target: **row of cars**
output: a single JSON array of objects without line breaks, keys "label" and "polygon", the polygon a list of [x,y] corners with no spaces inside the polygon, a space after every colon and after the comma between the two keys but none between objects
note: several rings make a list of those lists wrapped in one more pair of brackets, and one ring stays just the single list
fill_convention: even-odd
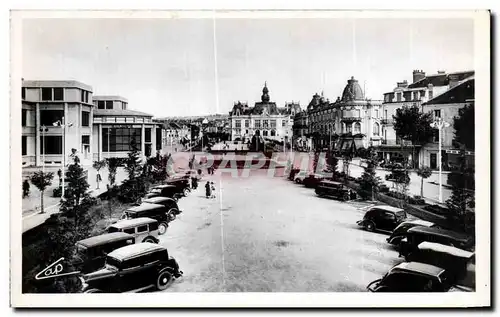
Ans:
[{"label": "row of cars", "polygon": [[328,197],[333,198],[344,201],[352,200],[357,198],[356,192],[347,187],[343,184],[326,178],[323,174],[311,173],[297,169],[292,169],[288,177],[289,180],[293,180],[297,184],[303,184],[306,188],[315,188],[315,193],[320,197]]},{"label": "row of cars", "polygon": [[366,230],[390,233],[386,241],[397,249],[404,260],[390,269],[383,277],[370,283],[366,288],[372,292],[437,292],[460,291],[475,291],[475,263],[474,242],[473,238],[465,234],[445,229],[431,222],[420,220],[409,220],[403,209],[385,205],[369,207],[362,220],[356,223]]},{"label": "row of cars", "polygon": [[166,184],[153,187],[146,195],[141,204],[128,208],[116,222],[108,226],[103,234],[76,242],[75,267],[79,270],[83,293],[107,293],[138,292],[150,289],[162,290],[166,289],[172,280],[183,275],[175,258],[171,257],[167,249],[159,244],[159,237],[167,232],[168,225],[181,213],[177,203],[180,198],[188,195],[191,190],[190,185],[191,172],[183,176],[168,180]]}]

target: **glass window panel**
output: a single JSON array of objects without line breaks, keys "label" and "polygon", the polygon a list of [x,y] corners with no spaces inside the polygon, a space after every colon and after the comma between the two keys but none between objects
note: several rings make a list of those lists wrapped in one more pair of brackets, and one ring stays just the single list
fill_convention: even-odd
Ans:
[{"label": "glass window panel", "polygon": [[64,100],[64,89],[62,88],[54,88],[54,100],[60,101]]},{"label": "glass window panel", "polygon": [[42,101],[51,101],[52,99],[52,88],[42,88]]}]

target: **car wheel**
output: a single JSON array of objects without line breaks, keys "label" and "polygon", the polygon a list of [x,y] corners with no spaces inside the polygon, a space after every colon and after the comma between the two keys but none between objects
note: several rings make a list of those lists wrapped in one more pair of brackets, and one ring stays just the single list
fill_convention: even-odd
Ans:
[{"label": "car wheel", "polygon": [[375,224],[371,221],[369,221],[365,226],[366,230],[367,230],[371,232],[375,231]]},{"label": "car wheel", "polygon": [[148,237],[144,239],[143,242],[152,243],[157,243],[157,241],[151,237]]},{"label": "car wheel", "polygon": [[168,286],[169,283],[172,279],[172,274],[166,270],[164,270],[160,272],[159,273],[156,280],[156,288],[159,290],[165,290]]},{"label": "car wheel", "polygon": [[161,222],[158,227],[158,231],[159,235],[162,235],[166,233],[168,226],[167,222]]},{"label": "car wheel", "polygon": [[347,193],[346,192],[343,196],[343,200],[346,201],[348,201],[350,197],[351,196]]},{"label": "car wheel", "polygon": [[179,213],[177,209],[176,208],[172,208],[167,212],[167,216],[170,222],[171,221],[172,221],[176,219],[176,215]]},{"label": "car wheel", "polygon": [[94,288],[92,288],[90,289],[84,290],[83,293],[102,293],[102,291],[98,289]]},{"label": "car wheel", "polygon": [[295,182],[297,184],[301,184],[301,183],[300,179],[296,179]]},{"label": "car wheel", "polygon": [[190,193],[190,190],[187,188],[186,187],[183,191],[183,195],[186,196]]}]

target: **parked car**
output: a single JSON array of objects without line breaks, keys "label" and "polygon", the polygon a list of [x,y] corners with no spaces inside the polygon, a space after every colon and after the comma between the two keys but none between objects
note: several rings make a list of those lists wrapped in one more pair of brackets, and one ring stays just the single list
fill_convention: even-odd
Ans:
[{"label": "parked car", "polygon": [[294,182],[298,184],[302,184],[304,180],[308,175],[308,172],[306,171],[300,171],[296,173],[294,177]]},{"label": "parked car", "polygon": [[325,176],[320,174],[310,173],[312,174],[307,175],[307,177],[301,182],[308,188],[315,188],[321,181],[325,179]]},{"label": "parked car", "polygon": [[453,285],[450,279],[448,272],[442,268],[423,263],[415,262],[404,262],[392,267],[385,276],[370,283],[366,288],[371,292],[447,292]]},{"label": "parked car", "polygon": [[110,253],[106,257],[105,266],[98,270],[82,276],[83,290],[84,293],[109,293],[138,292],[153,288],[160,290],[166,289],[171,281],[175,278],[179,278],[183,273],[179,270],[179,266],[177,262],[174,258],[169,256],[167,249],[163,246],[151,243],[141,243],[120,248]]},{"label": "parked car", "polygon": [[171,221],[175,220],[176,216],[180,214],[182,212],[179,208],[177,203],[174,199],[167,197],[153,197],[146,199],[142,200],[143,203],[156,204],[162,205],[166,208],[166,212],[170,222]]},{"label": "parked car", "polygon": [[440,267],[446,269],[451,275],[454,281],[461,280],[466,275],[468,266],[475,264],[475,255],[474,253],[450,246],[431,242],[422,242],[411,252],[405,256],[405,261],[410,262],[420,262]]},{"label": "parked car", "polygon": [[158,237],[159,235],[158,229],[159,225],[157,220],[149,218],[143,217],[141,218],[129,219],[121,220],[111,225],[107,229],[107,233],[120,232],[124,232],[133,235],[135,238],[136,243],[139,242],[145,242],[158,243],[159,241]]},{"label": "parked car", "polygon": [[321,197],[330,197],[341,200],[346,201],[352,199],[355,192],[341,183],[333,181],[325,180],[320,181],[315,190],[316,194]]},{"label": "parked car", "polygon": [[107,233],[78,241],[75,245],[75,260],[73,263],[76,269],[82,273],[86,273],[94,271],[104,266],[106,255],[116,249],[135,243],[135,239],[132,235],[122,232],[115,232],[113,233]]},{"label": "parked car", "polygon": [[295,175],[301,170],[297,168],[292,168],[290,171],[288,178],[289,180],[293,181],[295,177]]},{"label": "parked car", "polygon": [[184,196],[184,188],[179,187],[172,184],[173,185],[158,185],[150,189],[150,190],[145,196],[146,199],[156,197],[166,197],[171,198],[177,201],[182,197]]},{"label": "parked car", "polygon": [[393,169],[390,173],[385,176],[385,180],[389,181],[404,180],[407,182],[410,182],[410,176],[407,174],[405,174],[405,170],[403,169],[398,169],[400,168],[396,169]]},{"label": "parked car", "polygon": [[391,235],[387,238],[387,242],[393,245],[399,245],[402,239],[405,238],[408,230],[416,226],[420,226],[431,227],[436,226],[435,224],[431,222],[418,219],[419,220],[415,220],[405,221],[401,223],[392,231]]},{"label": "parked car", "polygon": [[167,185],[173,185],[177,187],[178,192],[182,193],[183,196],[187,196],[190,192],[191,191],[190,184],[190,178],[185,176],[181,176],[183,177],[174,177],[166,180]]},{"label": "parked car", "polygon": [[[121,217],[122,220],[126,219],[145,218],[143,217],[154,219],[158,221],[158,232],[160,236],[165,233],[168,227],[168,223],[171,221],[172,217],[169,213],[174,213],[177,209],[168,211],[165,206],[161,204],[148,203],[144,203],[136,207],[132,207],[124,211]],[[160,198],[164,198],[162,197],[156,197],[151,199]],[[175,203],[175,201],[172,202]]]},{"label": "parked car", "polygon": [[405,221],[407,217],[406,213],[403,209],[390,206],[386,205],[380,205],[378,206],[374,206],[369,208],[365,214],[363,219],[357,222],[358,225],[369,231],[375,231],[377,230],[387,232],[391,232],[400,224]]},{"label": "parked car", "polygon": [[472,251],[474,247],[473,237],[466,234],[440,228],[418,226],[409,229],[407,232],[407,236],[401,240],[399,249],[402,256],[405,256],[417,249],[418,245],[423,242],[433,242],[455,247],[463,250]]}]

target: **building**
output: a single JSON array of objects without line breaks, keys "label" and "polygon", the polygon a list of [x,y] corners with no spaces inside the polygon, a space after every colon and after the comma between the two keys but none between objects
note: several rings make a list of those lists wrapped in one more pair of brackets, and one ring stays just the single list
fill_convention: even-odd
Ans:
[{"label": "building", "polygon": [[249,107],[248,103],[239,101],[234,103],[233,107],[229,114],[231,134],[231,140],[248,142],[254,135],[266,139],[278,141],[290,142],[293,134],[292,128],[293,124],[293,119],[296,113],[300,112],[300,105],[294,102],[286,103],[284,107],[278,107],[275,102],[270,101],[269,91],[266,82],[262,91],[261,101],[255,103],[254,107]]},{"label": "building", "polygon": [[[473,75],[455,84],[447,91],[423,103],[422,110],[424,113],[431,112],[434,118],[440,118],[450,126],[442,128],[441,137],[441,151],[443,168],[446,169],[451,166],[456,164],[459,153],[453,144],[454,134],[453,123],[453,119],[458,116],[459,110],[467,105],[474,105],[475,80]],[[433,169],[439,168],[438,156],[439,134],[436,129],[432,141],[424,145],[420,152],[420,160],[424,166],[428,166]],[[474,154],[471,150],[466,152],[468,162],[473,164]],[[471,129],[474,129],[474,123],[471,121]]]},{"label": "building", "polygon": [[[397,136],[393,126],[393,117],[396,113],[397,109],[407,106],[414,106],[419,107],[422,111],[422,104],[444,93],[455,86],[461,81],[474,75],[474,71],[466,71],[451,73],[440,71],[436,74],[428,75],[423,70],[413,70],[413,81],[409,84],[407,80],[397,83],[397,86],[390,92],[384,93],[384,100],[382,106],[382,133],[383,137],[381,146],[377,149],[381,156],[388,161],[395,157],[402,157],[402,151],[408,152],[405,147],[411,146],[411,142],[405,141],[401,141]],[[415,159],[418,166],[419,155],[416,155]],[[419,145],[415,145],[417,152],[419,151]],[[413,159],[410,154],[408,158]]]},{"label": "building", "polygon": [[80,158],[82,164],[91,164],[94,150],[92,146],[92,130],[94,106],[92,100],[92,87],[77,81],[37,81],[23,80],[22,85],[22,166],[49,166],[62,164],[64,154],[68,163],[73,149],[82,154]]},{"label": "building", "polygon": [[322,149],[326,147],[332,148],[335,138],[337,110],[332,103],[321,94],[321,96],[315,93],[307,107],[307,111],[309,119],[308,131],[311,138],[310,145],[317,149]]},{"label": "building", "polygon": [[139,150],[142,154],[143,158],[154,155],[157,151],[162,149],[162,129],[160,124],[153,122],[151,114],[128,109],[128,102],[125,98],[118,96],[94,96],[93,101],[94,107],[93,130],[93,141],[92,143],[94,150],[93,160],[100,160],[111,157],[127,157],[128,152],[132,151],[131,142],[134,139]]},{"label": "building", "polygon": [[295,149],[308,151],[312,147],[311,143],[311,139],[309,136],[309,120],[308,113],[305,109],[301,111],[296,113],[293,120],[293,127],[292,125],[293,133],[293,143]]}]

